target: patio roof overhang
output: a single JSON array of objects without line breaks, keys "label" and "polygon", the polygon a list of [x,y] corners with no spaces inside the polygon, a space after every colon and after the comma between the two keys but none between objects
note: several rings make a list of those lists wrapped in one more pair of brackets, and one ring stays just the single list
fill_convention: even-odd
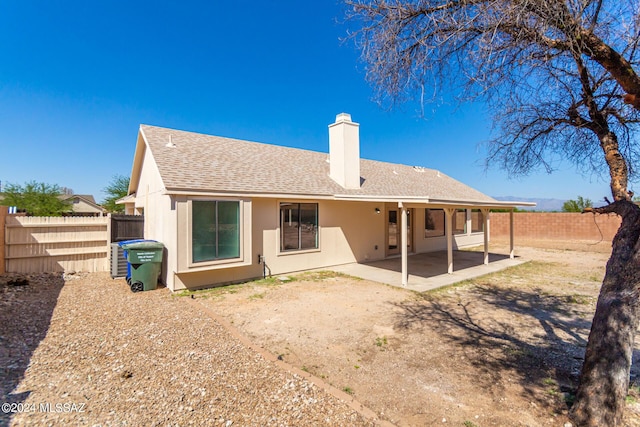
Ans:
[{"label": "patio roof overhang", "polygon": [[282,198],[336,200],[362,202],[399,203],[407,205],[428,205],[432,207],[484,208],[489,209],[506,209],[520,207],[533,207],[537,204],[532,202],[518,201],[480,200],[466,199],[453,199],[431,198],[427,196],[362,195],[342,194],[303,194],[281,193],[243,192],[231,192],[166,188],[163,194],[170,195],[193,196],[215,197],[213,196],[227,197]]},{"label": "patio roof overhang", "polygon": [[533,202],[515,201],[482,200],[462,199],[451,199],[431,198],[428,196],[380,196],[358,195],[342,195],[338,194],[333,197],[337,200],[368,201],[377,202],[402,203],[408,205],[414,204],[423,205],[427,205],[439,207],[469,207],[493,209],[503,209],[514,208],[520,206],[533,207],[537,204]]}]

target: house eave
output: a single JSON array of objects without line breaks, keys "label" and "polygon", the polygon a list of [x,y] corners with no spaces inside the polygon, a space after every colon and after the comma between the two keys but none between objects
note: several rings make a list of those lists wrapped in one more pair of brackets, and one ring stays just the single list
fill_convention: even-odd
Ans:
[{"label": "house eave", "polygon": [[454,206],[494,208],[504,209],[505,208],[514,208],[520,206],[532,207],[537,205],[533,202],[485,200],[463,199],[438,199],[427,196],[391,196],[387,195],[383,196],[347,195],[342,194],[334,196],[336,200],[370,201],[375,202],[386,202],[395,203],[399,202],[408,204],[413,203],[426,204],[431,206],[435,205],[444,207],[449,206]]},{"label": "house eave", "polygon": [[184,196],[207,197],[224,197],[247,198],[284,198],[307,199],[311,200],[315,199],[330,200],[334,198],[330,195],[312,194],[280,193],[241,192],[233,191],[221,191],[199,190],[177,189],[165,189],[162,194],[173,196]]},{"label": "house eave", "polygon": [[353,201],[360,201],[383,202],[395,203],[399,202],[410,203],[429,203],[429,196],[402,196],[380,195],[353,195],[337,194],[332,197],[336,200]]},{"label": "house eave", "polygon": [[512,201],[500,201],[494,200],[490,201],[472,200],[454,200],[433,199],[429,200],[431,204],[459,206],[482,207],[492,209],[501,209],[521,207],[536,207],[536,202]]},{"label": "house eave", "polygon": [[122,204],[133,203],[135,202],[136,194],[137,193],[133,193],[116,200],[115,203],[115,204],[119,205]]},{"label": "house eave", "polygon": [[537,206],[533,202],[481,200],[475,200],[471,199],[463,200],[455,200],[433,199],[427,196],[404,196],[382,195],[359,195],[337,194],[333,195],[325,194],[278,193],[216,191],[188,189],[174,189],[168,188],[163,191],[164,195],[177,196],[216,197],[257,198],[284,199],[282,198],[297,199],[322,200],[357,201],[364,202],[393,203],[420,204],[434,206],[469,207],[498,208],[496,209],[514,208],[520,206],[525,206],[530,207]]}]

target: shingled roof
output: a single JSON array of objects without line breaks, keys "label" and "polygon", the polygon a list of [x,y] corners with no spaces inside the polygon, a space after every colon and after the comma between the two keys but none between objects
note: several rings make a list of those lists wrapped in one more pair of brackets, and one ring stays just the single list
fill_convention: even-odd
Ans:
[{"label": "shingled roof", "polygon": [[256,196],[265,195],[312,196],[326,198],[410,200],[418,199],[425,202],[460,203],[502,206],[506,205],[434,169],[360,159],[361,188],[357,189],[345,189],[329,177],[328,154],[306,150],[208,135],[146,125],[140,125],[140,134],[156,163],[167,192],[220,193],[246,194]]}]

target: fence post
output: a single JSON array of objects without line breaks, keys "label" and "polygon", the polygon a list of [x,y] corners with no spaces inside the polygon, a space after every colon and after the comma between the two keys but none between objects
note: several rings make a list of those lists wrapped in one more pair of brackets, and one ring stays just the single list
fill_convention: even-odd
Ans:
[{"label": "fence post", "polygon": [[6,271],[5,248],[5,230],[6,218],[8,214],[8,207],[0,205],[0,274],[4,274]]}]

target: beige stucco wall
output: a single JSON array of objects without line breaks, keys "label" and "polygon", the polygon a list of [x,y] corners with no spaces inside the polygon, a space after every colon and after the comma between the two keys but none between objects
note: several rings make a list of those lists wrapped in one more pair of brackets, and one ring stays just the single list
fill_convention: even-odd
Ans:
[{"label": "beige stucco wall", "polygon": [[218,264],[204,270],[194,268],[192,272],[188,272],[188,260],[184,259],[188,243],[188,211],[187,207],[188,197],[177,200],[178,237],[177,246],[180,252],[177,269],[169,270],[167,277],[167,285],[173,290],[204,287],[222,283],[236,282],[261,277],[263,273],[263,266],[258,263],[258,256],[263,256],[270,273],[274,275],[359,261],[375,260],[384,258],[384,216],[375,213],[375,207],[381,204],[331,201],[318,201],[319,239],[319,249],[299,252],[280,252],[279,243],[279,205],[281,201],[294,202],[302,200],[290,199],[269,199],[257,198],[250,201],[250,223],[245,224],[245,230],[250,230],[250,252],[248,265],[232,265]]},{"label": "beige stucco wall", "polygon": [[320,268],[353,262],[359,262],[375,260],[384,258],[384,216],[375,213],[375,207],[381,204],[365,202],[318,201],[319,239],[319,249],[302,253],[290,252],[280,252],[279,247],[280,238],[279,231],[279,201],[297,201],[289,199],[267,200],[261,209],[271,217],[271,225],[263,230],[263,251],[267,264],[275,274],[279,274],[315,268]]},{"label": "beige stucco wall", "polygon": [[[446,236],[429,237],[425,237],[425,208],[439,209],[443,206],[430,206],[423,204],[407,204],[408,208],[412,210],[413,219],[412,234],[414,244],[412,253],[420,253],[438,251],[447,249]],[[457,249],[484,244],[484,232],[477,232],[475,233],[459,234],[453,236],[453,249]],[[388,203],[384,206],[388,209],[397,208],[397,203]],[[467,214],[467,229],[471,231],[471,224],[470,219]]]},{"label": "beige stucco wall", "polygon": [[190,262],[190,234],[189,225],[190,221],[189,206],[189,200],[224,200],[224,197],[194,197],[180,196],[175,198],[176,226],[177,233],[174,254],[176,262],[167,273],[167,286],[174,291],[187,288],[200,288],[222,283],[237,282],[258,277],[262,274],[262,268],[257,261],[257,253],[255,249],[258,245],[255,240],[258,236],[255,231],[260,228],[260,218],[255,216],[254,203],[251,199],[237,198],[227,198],[231,200],[238,200],[242,202],[241,211],[242,222],[241,231],[241,260],[215,262],[205,265],[192,266]]},{"label": "beige stucco wall", "polygon": [[164,187],[156,164],[149,151],[145,150],[138,187],[136,193],[135,206],[137,214],[141,212],[145,215],[144,228],[144,239],[156,240],[163,243],[165,247],[162,270],[160,280],[168,286],[168,272],[175,270],[176,260],[176,253],[174,249],[177,241],[175,205],[172,201],[170,196],[164,194]]},{"label": "beige stucco wall", "polygon": [[[251,199],[235,198],[242,201],[243,213],[242,237],[243,241],[241,259],[231,262],[223,262],[194,266],[189,262],[189,201],[197,198],[186,196],[168,196],[163,194],[162,183],[155,179],[158,175],[152,158],[147,158],[142,172],[136,200],[137,207],[143,207],[145,216],[145,237],[163,242],[167,248],[163,268],[162,280],[171,290],[192,289],[243,281],[261,277],[263,273],[263,265],[258,262],[259,256],[263,257],[267,266],[267,273],[278,275],[317,268],[323,268],[353,262],[364,262],[384,259],[386,255],[387,238],[386,209],[398,205],[373,202],[338,201],[324,200],[299,200],[291,198],[255,198]],[[319,249],[296,252],[280,252],[279,208],[280,202],[318,202]],[[418,253],[446,249],[446,237],[424,238],[424,205],[413,205],[413,252]],[[482,244],[483,232],[454,236],[454,246],[459,247]],[[219,200],[223,197],[210,197],[204,199]]]}]

